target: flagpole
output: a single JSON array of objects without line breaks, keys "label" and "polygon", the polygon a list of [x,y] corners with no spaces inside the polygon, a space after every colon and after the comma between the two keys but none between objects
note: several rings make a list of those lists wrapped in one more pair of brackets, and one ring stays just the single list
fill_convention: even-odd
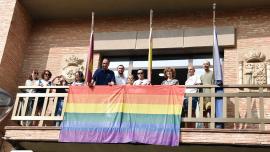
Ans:
[{"label": "flagpole", "polygon": [[92,79],[93,65],[93,59],[94,43],[94,17],[95,13],[93,11],[92,13],[91,29],[90,38],[89,51],[88,53],[86,73],[85,75],[86,77],[86,81],[89,85],[90,84]]},{"label": "flagpole", "polygon": [[91,30],[92,34],[94,31],[94,17],[95,13],[93,11],[92,13],[92,17]]},{"label": "flagpole", "polygon": [[148,71],[147,78],[150,82],[151,84],[152,69],[152,49],[153,45],[152,38],[152,23],[153,15],[153,11],[151,8],[150,13],[150,24],[149,28],[150,26],[149,41],[149,45],[148,60]]},{"label": "flagpole", "polygon": [[[216,22],[216,14],[215,16],[216,12],[216,3],[213,3],[212,8],[213,6],[213,45],[215,48],[215,42],[217,37],[216,32],[216,24],[215,26]],[[215,52],[213,48],[213,57],[214,55],[213,59],[215,56]]]},{"label": "flagpole", "polygon": [[215,21],[216,23],[215,19],[215,15],[216,7],[216,3],[213,3],[213,27],[215,27]]}]

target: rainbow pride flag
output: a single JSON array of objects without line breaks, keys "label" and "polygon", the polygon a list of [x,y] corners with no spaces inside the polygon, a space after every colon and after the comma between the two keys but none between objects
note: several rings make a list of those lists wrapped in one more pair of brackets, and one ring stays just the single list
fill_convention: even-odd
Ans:
[{"label": "rainbow pride flag", "polygon": [[68,102],[65,111],[64,121],[61,126],[60,137],[60,142],[103,143],[138,143],[177,146],[179,144],[181,113],[185,88],[181,86],[96,86],[92,88],[85,86],[71,86],[69,90]]}]

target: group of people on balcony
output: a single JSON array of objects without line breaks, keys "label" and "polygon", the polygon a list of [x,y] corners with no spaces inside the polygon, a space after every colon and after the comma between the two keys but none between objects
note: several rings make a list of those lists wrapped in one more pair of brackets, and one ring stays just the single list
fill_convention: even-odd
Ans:
[{"label": "group of people on balcony", "polygon": [[[96,70],[90,83],[86,84],[85,81],[83,72],[79,71],[76,72],[74,81],[70,84],[68,84],[63,75],[54,77],[51,81],[52,73],[48,70],[44,70],[41,75],[41,80],[38,76],[39,74],[37,70],[33,70],[31,74],[24,84],[27,86],[46,86],[57,85],[64,86],[68,85],[75,86],[81,86],[85,85],[91,86],[100,85],[149,85],[152,83],[147,79],[145,79],[144,75],[144,71],[141,69],[137,70],[138,79],[135,81],[133,75],[125,76],[124,74],[125,68],[122,64],[117,67],[117,72],[116,74],[108,68],[111,61],[107,58],[102,59],[102,67]],[[205,73],[199,77],[199,76],[195,74],[195,68],[191,65],[188,66],[188,78],[185,83],[185,85],[213,84],[213,73],[210,69],[210,62],[205,59],[203,66]],[[179,85],[179,82],[176,78],[175,80],[176,74],[175,68],[168,67],[164,69],[164,80],[160,85]],[[57,116],[61,115],[63,104],[63,98],[58,98],[55,114]],[[34,98],[29,98],[27,109],[25,115],[30,115],[32,112]],[[204,98],[204,110],[209,112],[211,107],[210,98]],[[195,114],[195,110],[198,104],[198,97],[192,97],[192,108],[193,114]],[[37,107],[37,112],[39,116],[42,109],[44,99],[40,98]],[[187,98],[185,98],[183,108],[183,114],[187,114],[188,104]],[[198,88],[186,88],[185,93],[194,93],[198,92]],[[26,92],[31,93],[40,92],[44,92],[44,89],[27,89]],[[62,93],[68,92],[66,89],[51,89],[51,92]],[[31,121],[22,121],[20,125],[30,125]],[[206,89],[201,90],[205,93],[210,93],[210,89]],[[50,113],[45,115],[52,115]],[[49,100],[53,100],[51,97]]]},{"label": "group of people on balcony", "polygon": [[[72,84],[68,84],[68,83],[63,75],[58,76],[54,77],[51,81],[52,73],[48,70],[44,70],[41,74],[41,79],[39,79],[39,74],[38,70],[33,70],[31,74],[29,76],[25,83],[25,86],[42,86],[40,87],[47,86],[56,86],[79,85],[84,85],[84,77],[82,72],[78,70],[75,74],[75,78],[73,83],[72,81]],[[28,116],[32,114],[33,110],[37,110],[33,112],[38,115],[41,115],[42,110],[44,103],[44,97],[39,97],[36,109],[33,109],[34,105],[34,99],[36,98],[30,97],[27,104],[28,105],[20,104],[20,108],[19,108],[22,115],[23,110],[23,106],[27,106],[26,110],[24,114],[24,115]],[[64,99],[63,97],[59,97],[57,101],[56,109],[55,112],[53,112],[56,116],[60,116],[62,112],[62,110]],[[50,97],[49,99],[48,97],[48,103],[45,116],[46,115],[51,115],[52,113],[52,106],[54,98]],[[39,89],[26,89],[25,92],[28,93],[45,93],[47,89],[43,89],[37,88]],[[50,89],[50,92],[55,93],[65,93],[68,91],[65,89],[60,88],[58,89]],[[31,121],[22,121],[19,123],[23,126],[28,126],[33,124],[33,122]],[[59,125],[59,122],[56,122],[56,125]],[[26,100],[25,97],[24,100]],[[27,101],[22,101],[25,102]]]}]

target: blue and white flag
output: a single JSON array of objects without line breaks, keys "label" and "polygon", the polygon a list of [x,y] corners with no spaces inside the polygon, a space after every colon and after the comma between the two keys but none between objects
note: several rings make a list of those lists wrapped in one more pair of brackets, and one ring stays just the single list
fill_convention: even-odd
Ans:
[{"label": "blue and white flag", "polygon": [[[213,37],[214,35],[213,42],[213,53],[214,77],[214,83],[221,87],[217,87],[215,91],[217,93],[223,93],[224,91],[222,86],[223,84],[223,78],[222,67],[220,59],[218,43],[218,39],[217,35],[216,28],[217,27],[213,26]],[[222,97],[216,97],[215,102],[216,106],[215,107],[216,114],[216,118],[222,118],[223,116],[223,101]],[[217,128],[224,128],[224,124],[222,123],[216,123],[215,126]]]},{"label": "blue and white flag", "polygon": [[223,78],[222,67],[220,59],[219,50],[218,44],[218,40],[216,31],[216,27],[214,25],[213,30],[214,39],[213,46],[213,58],[214,72],[214,76],[215,84],[218,85],[222,85],[223,83]]}]

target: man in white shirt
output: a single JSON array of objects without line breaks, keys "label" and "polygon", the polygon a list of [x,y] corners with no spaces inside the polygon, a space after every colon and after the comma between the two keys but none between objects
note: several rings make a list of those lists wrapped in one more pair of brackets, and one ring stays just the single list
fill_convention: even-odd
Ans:
[{"label": "man in white shirt", "polygon": [[[201,81],[199,76],[195,75],[195,68],[191,65],[189,65],[188,68],[188,78],[185,83],[186,86],[192,85],[196,85],[201,84]],[[194,114],[196,107],[197,107],[198,97],[193,97],[192,100],[192,113]],[[182,106],[184,106],[183,111],[184,109],[184,114],[187,114],[188,106],[188,98],[185,97],[184,101],[184,105]],[[186,88],[185,93],[194,93],[198,92],[198,89],[196,88]]]},{"label": "man in white shirt", "polygon": [[123,65],[119,65],[117,68],[117,72],[118,71],[115,78],[117,86],[118,85],[125,85],[127,82],[127,77],[124,76],[124,73],[125,69]]},{"label": "man in white shirt", "polygon": [[144,73],[142,69],[139,69],[137,72],[138,77],[138,81],[137,79],[133,84],[134,85],[150,85],[150,81],[149,80],[144,78]]},{"label": "man in white shirt", "polygon": [[[185,83],[186,86],[191,85],[196,85],[201,84],[201,80],[199,76],[195,75],[195,68],[191,65],[189,65],[188,68],[188,78]],[[187,88],[185,91],[185,93],[194,93],[198,92],[198,89],[196,88]]]}]

